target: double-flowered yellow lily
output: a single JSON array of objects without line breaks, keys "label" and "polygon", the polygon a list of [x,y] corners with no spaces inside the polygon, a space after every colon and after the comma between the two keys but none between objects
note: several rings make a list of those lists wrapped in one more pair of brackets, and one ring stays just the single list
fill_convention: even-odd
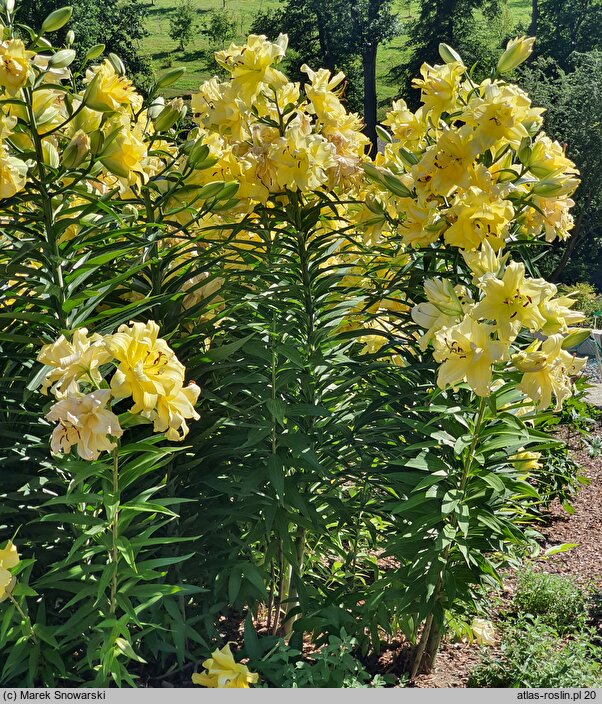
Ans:
[{"label": "double-flowered yellow lily", "polygon": [[168,396],[174,388],[181,387],[184,380],[185,370],[173,351],[163,339],[159,338],[159,327],[153,320],[145,324],[136,322],[129,325],[122,325],[107,341],[107,348],[119,364],[111,381],[111,389],[115,398],[126,398],[131,396],[134,404],[130,412],[135,413],[145,412],[149,413],[154,410],[160,397]]},{"label": "double-flowered yellow lily", "polygon": [[76,445],[78,454],[83,460],[97,460],[101,452],[105,451],[109,452],[117,446],[113,438],[119,438],[123,433],[118,417],[106,407],[111,397],[110,389],[99,389],[93,392],[82,395],[71,395],[62,399],[52,406],[46,416],[47,420],[59,422],[51,435],[51,450],[57,454],[67,454],[71,451],[72,445]]},{"label": "double-flowered yellow lily", "polygon": [[587,362],[587,358],[577,358],[562,348],[564,337],[560,334],[550,335],[544,342],[534,341],[526,351],[515,354],[512,358],[513,365],[524,374],[517,388],[532,400],[537,407],[544,409],[550,406],[554,396],[556,400],[555,408],[559,411],[564,400],[572,395],[572,383],[571,376],[577,374]]},{"label": "double-flowered yellow lily", "polygon": [[193,683],[209,688],[249,688],[249,684],[256,684],[259,676],[255,673],[251,673],[246,665],[235,662],[228,643],[221,649],[215,649],[210,658],[201,663],[206,672],[192,674]]},{"label": "double-flowered yellow lily", "polygon": [[4,548],[0,549],[0,603],[8,598],[11,593],[16,581],[10,570],[19,564],[20,561],[16,546],[9,540]]},{"label": "double-flowered yellow lily", "polygon": [[442,389],[465,381],[479,397],[490,395],[494,362],[501,361],[507,351],[507,346],[491,337],[493,327],[475,321],[469,314],[461,322],[451,327],[441,329],[434,335],[433,344],[434,349],[433,356],[436,361],[441,363],[438,373],[437,384]]}]

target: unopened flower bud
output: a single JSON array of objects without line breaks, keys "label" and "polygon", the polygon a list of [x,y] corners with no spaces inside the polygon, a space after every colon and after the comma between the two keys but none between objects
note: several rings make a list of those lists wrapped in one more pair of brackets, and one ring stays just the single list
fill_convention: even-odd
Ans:
[{"label": "unopened flower bud", "polygon": [[88,135],[81,130],[79,130],[74,136],[71,141],[65,149],[63,155],[63,163],[66,168],[75,168],[82,163],[90,152],[90,139]]},{"label": "unopened flower bud", "polygon": [[166,105],[158,116],[155,121],[155,128],[157,132],[166,131],[175,125],[181,117],[182,113],[185,108],[183,100],[180,98],[176,98]]},{"label": "unopened flower bud", "polygon": [[55,146],[51,141],[45,140],[42,145],[43,159],[44,163],[52,168],[58,168],[60,163],[59,155],[57,150]]},{"label": "unopened flower bud", "polygon": [[532,52],[535,39],[533,36],[528,38],[523,36],[509,41],[505,50],[498,61],[497,68],[497,73],[501,74],[509,72],[516,68],[521,64],[528,59]]}]

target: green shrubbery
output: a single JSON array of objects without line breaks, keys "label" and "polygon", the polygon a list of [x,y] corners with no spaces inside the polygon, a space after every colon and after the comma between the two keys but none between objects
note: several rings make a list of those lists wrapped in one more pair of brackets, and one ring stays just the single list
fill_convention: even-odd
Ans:
[{"label": "green shrubbery", "polygon": [[485,655],[481,664],[474,669],[468,680],[468,687],[515,687],[544,688],[567,687],[602,687],[602,674],[600,662],[602,655],[602,649],[591,644],[592,633],[582,631],[569,640],[563,641],[555,629],[538,619],[533,621],[520,619],[503,629],[499,655]]},{"label": "green shrubbery", "polygon": [[531,569],[526,569],[519,574],[516,593],[514,597],[514,604],[521,615],[525,617],[531,616],[560,633],[579,631],[583,628],[587,612],[586,603],[586,597],[582,589],[576,585],[572,579],[564,576],[537,572]]},{"label": "green shrubbery", "polygon": [[528,567],[518,574],[517,587],[510,609],[510,615],[500,621],[501,642],[495,653],[485,652],[482,661],[471,673],[467,684],[472,687],[598,687],[602,685],[602,649],[592,643],[597,633],[587,626],[588,606],[586,592],[569,577],[537,572]]}]

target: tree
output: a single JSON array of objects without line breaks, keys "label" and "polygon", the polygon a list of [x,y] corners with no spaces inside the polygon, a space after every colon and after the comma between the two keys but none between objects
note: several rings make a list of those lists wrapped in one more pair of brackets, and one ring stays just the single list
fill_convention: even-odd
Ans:
[{"label": "tree", "polygon": [[195,13],[192,0],[179,0],[174,11],[169,18],[169,24],[170,26],[169,35],[172,40],[178,42],[178,49],[183,52],[186,46],[190,43],[196,30]]},{"label": "tree", "polygon": [[401,85],[401,92],[413,105],[417,104],[418,97],[412,97],[409,90],[411,80],[418,75],[420,67],[424,62],[432,63],[440,62],[438,47],[441,42],[446,43],[458,50],[469,67],[477,62],[484,68],[492,65],[510,28],[510,21],[508,13],[504,11],[504,0],[421,0],[420,13],[416,22],[411,25],[408,33],[410,38],[408,44],[410,55],[408,60],[392,68],[389,74],[390,81]]},{"label": "tree", "polygon": [[566,145],[566,153],[577,165],[581,174],[581,184],[574,197],[576,204],[574,210],[575,223],[571,238],[565,243],[560,243],[554,247],[554,257],[544,257],[545,273],[554,281],[575,282],[588,279],[602,288],[602,179],[602,89],[599,82],[602,71],[602,51],[592,51],[584,54],[574,53],[570,58],[571,70],[565,71],[552,59],[539,59],[522,71],[521,83],[531,95],[534,103],[546,107],[545,120],[545,130],[553,138]]},{"label": "tree", "polygon": [[[140,52],[140,42],[147,34],[145,27],[147,8],[143,0],[129,0],[125,3],[118,0],[72,0],[73,15],[69,28],[75,32],[78,51],[82,57],[91,46],[102,43],[106,46],[105,53],[117,53],[124,63],[129,74],[140,89],[148,87],[152,73],[150,60]],[[17,4],[17,21],[34,26],[38,25],[41,18],[65,4],[65,0],[24,0]],[[64,28],[58,34],[63,39],[68,28]]]},{"label": "tree", "polygon": [[396,16],[392,11],[392,0],[350,0],[349,4],[352,22],[352,35],[358,43],[357,48],[361,56],[363,75],[363,94],[365,133],[371,142],[370,155],[374,157],[377,151],[377,135],[376,131],[377,117],[377,93],[376,78],[377,54],[379,45],[393,38],[399,31],[399,23]]},{"label": "tree", "polygon": [[377,113],[376,60],[379,46],[399,33],[401,27],[393,10],[393,0],[289,0],[281,0],[284,6],[274,11],[264,13],[258,16],[252,26],[252,31],[273,37],[282,32],[288,34],[290,46],[294,53],[289,70],[296,78],[303,63],[325,66],[332,71],[344,70],[348,81],[347,101],[352,109],[358,110],[362,108],[366,125],[365,132],[372,142],[372,151],[376,151],[376,117]]},{"label": "tree", "polygon": [[576,51],[582,53],[597,49],[602,49],[602,0],[577,0],[567,3],[556,0],[532,0],[532,16],[530,34],[537,37],[536,48],[537,57],[551,57],[565,70],[571,70],[571,54]]},{"label": "tree", "polygon": [[223,47],[226,42],[234,37],[236,32],[236,25],[235,21],[230,14],[225,10],[220,11],[212,10],[209,14],[208,18],[201,33],[208,38],[209,42],[212,47]]}]

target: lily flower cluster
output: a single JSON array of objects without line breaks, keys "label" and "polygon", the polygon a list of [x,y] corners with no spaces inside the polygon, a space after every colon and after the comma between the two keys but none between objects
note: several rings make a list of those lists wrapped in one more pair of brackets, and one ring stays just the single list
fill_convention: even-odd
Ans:
[{"label": "lily flower cluster", "polygon": [[9,540],[4,548],[0,549],[0,603],[9,598],[16,582],[16,579],[10,570],[18,565],[20,561],[16,546]]},{"label": "lily flower cluster", "polygon": [[275,42],[268,41],[265,36],[251,35],[243,47],[233,44],[227,49],[216,54],[216,60],[230,75],[230,80],[222,81],[216,78],[206,81],[192,98],[192,110],[198,126],[197,133],[210,148],[210,157],[215,163],[213,167],[191,175],[188,182],[199,187],[212,180],[235,181],[241,185],[238,195],[247,211],[251,213],[256,203],[266,203],[270,197],[288,190],[306,193],[322,188],[348,190],[363,179],[361,168],[367,139],[361,131],[363,125],[358,115],[347,112],[340,98],[344,76],[341,72],[334,75],[324,69],[315,72],[306,65],[302,68],[309,80],[302,91],[301,84],[290,82],[277,66],[284,56],[288,41],[287,35],[280,35]]},{"label": "lily flower cluster", "polygon": [[[581,370],[587,360],[577,358],[565,350],[590,331],[572,327],[586,319],[581,312],[573,310],[575,301],[569,297],[557,295],[557,286],[540,278],[527,277],[523,263],[508,262],[508,254],[498,256],[486,241],[479,252],[463,252],[465,261],[473,275],[475,297],[468,288],[438,277],[425,282],[424,287],[427,300],[412,309],[412,319],[426,330],[419,341],[422,350],[432,343],[434,360],[440,363],[437,382],[441,389],[465,382],[480,396],[488,396],[493,388],[495,370],[513,370],[521,373],[518,389],[538,408],[547,408],[555,397],[557,410],[572,392],[571,377]],[[536,338],[525,346],[526,335]]]},{"label": "lily flower cluster", "polygon": [[[431,345],[434,360],[439,364],[437,383],[441,389],[466,382],[478,396],[488,396],[499,381],[495,372],[518,372],[518,388],[535,407],[546,408],[555,399],[557,409],[572,392],[572,378],[586,363],[566,351],[589,332],[577,327],[584,319],[571,298],[558,296],[556,286],[540,278],[528,277],[524,264],[509,260],[512,243],[541,237],[550,242],[568,237],[572,224],[570,196],[579,183],[577,170],[559,144],[540,132],[543,109],[533,107],[525,91],[498,78],[474,84],[459,56],[450,48],[442,44],[443,65],[423,65],[415,86],[421,90],[422,106],[414,113],[398,100],[384,122],[391,131],[390,141],[372,165],[364,166],[371,181],[372,213],[380,212],[392,235],[397,235],[409,250],[458,250],[464,262],[464,275],[447,271],[444,257],[438,266],[442,274],[424,282],[425,300],[412,308],[412,318],[424,331],[417,342],[423,352]],[[512,40],[498,64],[498,71],[511,69],[530,55],[533,39]]]},{"label": "lily flower cluster", "polygon": [[[390,141],[375,162],[376,169],[368,170],[374,181],[373,197],[381,204],[381,208],[395,223],[404,244],[417,249],[439,244],[468,251],[478,250],[485,241],[497,252],[511,242],[542,236],[549,242],[568,238],[573,221],[569,211],[574,203],[570,197],[579,183],[577,167],[565,156],[563,147],[541,131],[543,109],[533,107],[527,93],[497,77],[474,84],[459,56],[443,44],[442,54],[449,59],[445,64],[433,66],[424,64],[414,86],[420,89],[423,105],[413,113],[402,100],[396,102],[383,123],[391,130]],[[522,40],[528,44],[528,56],[532,40]]]},{"label": "lily flower cluster", "polygon": [[180,441],[190,432],[186,420],[200,418],[194,407],[201,389],[193,382],[184,387],[185,369],[165,340],[159,337],[159,326],[154,322],[143,323],[135,322],[120,326],[117,332],[109,335],[89,334],[86,328],[76,330],[69,341],[63,334],[54,342],[44,346],[36,359],[49,368],[41,387],[42,394],[52,393],[57,400],[50,408],[46,416],[47,420],[57,423],[51,437],[51,448],[54,454],[68,454],[75,445],[78,455],[85,460],[96,460],[103,451],[110,452],[117,446],[116,440],[122,436],[124,431],[119,418],[112,410],[112,405],[129,397],[133,403],[128,412],[152,422],[154,432],[165,433],[167,440]]},{"label": "lily flower cluster", "polygon": [[246,665],[236,662],[230,649],[230,644],[228,643],[221,649],[215,649],[210,658],[201,663],[205,671],[201,673],[193,673],[192,678],[192,683],[209,688],[249,688],[249,684],[256,684],[259,678],[256,673],[251,673]]},{"label": "lily flower cluster", "polygon": [[[114,55],[95,65],[89,64],[104,51],[104,46],[93,47],[83,61],[88,67],[83,76],[72,72],[70,67],[76,56],[76,51],[68,47],[52,53],[37,53],[26,48],[22,40],[12,36],[12,28],[0,28],[5,39],[0,44],[0,200],[11,198],[27,188],[28,183],[54,176],[56,183],[65,185],[60,196],[52,199],[53,219],[66,222],[59,240],[66,241],[76,237],[83,227],[102,217],[90,209],[90,196],[102,197],[111,192],[126,200],[138,187],[180,160],[188,163],[173,145],[169,131],[185,114],[186,108],[180,98],[167,103],[158,98],[148,109],[126,75],[122,62]],[[34,152],[36,159],[25,158]],[[67,21],[70,11],[62,18]]]}]

